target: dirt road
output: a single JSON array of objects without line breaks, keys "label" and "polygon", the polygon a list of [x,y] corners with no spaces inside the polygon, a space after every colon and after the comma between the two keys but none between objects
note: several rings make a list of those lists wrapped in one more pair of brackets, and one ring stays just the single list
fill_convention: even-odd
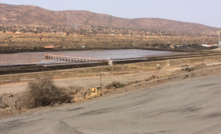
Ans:
[{"label": "dirt road", "polygon": [[[66,105],[54,108],[48,108],[18,117],[0,120],[0,133],[4,134],[8,133],[13,134],[34,134],[47,133],[51,134],[56,132],[58,134],[60,131],[65,134],[71,131],[79,134],[81,132],[88,134],[136,134],[221,134],[221,106],[220,108],[221,100],[221,82],[220,84],[221,75],[208,77],[191,79],[178,82],[168,83],[164,85],[149,89],[146,89],[138,91],[134,91],[115,96],[98,98],[90,101],[74,104]],[[76,129],[76,131],[72,131],[72,130]]]},{"label": "dirt road", "polygon": [[[102,76],[102,85],[105,86],[109,84],[114,81],[118,81],[122,83],[126,83],[134,81],[139,81],[149,77],[154,74],[154,75],[161,74],[169,73],[172,71],[168,71],[162,70],[161,71],[145,72],[140,72],[131,74],[117,75],[110,75]],[[97,76],[93,77],[89,77],[77,78],[59,79],[55,79],[54,81],[57,86],[64,87],[69,87],[71,86],[84,88],[84,89],[100,86],[100,76]],[[17,83],[9,83],[0,85],[0,94],[7,93],[17,93],[25,91],[27,88],[28,82],[19,82]]]}]

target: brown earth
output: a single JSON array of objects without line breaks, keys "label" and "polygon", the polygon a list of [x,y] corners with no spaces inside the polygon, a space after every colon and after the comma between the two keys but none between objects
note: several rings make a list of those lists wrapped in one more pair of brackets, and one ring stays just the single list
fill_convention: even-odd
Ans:
[{"label": "brown earth", "polygon": [[[163,71],[155,72],[142,72],[130,74],[116,75],[106,75],[102,76],[102,83],[104,87],[114,81],[118,81],[124,83],[126,83],[134,81],[139,81],[144,80],[144,79],[149,77],[154,74],[161,74],[166,73],[165,70],[161,70]],[[85,89],[87,89],[93,87],[100,86],[100,76],[96,76],[94,77],[90,77],[76,78],[58,79],[54,80],[54,81],[57,86],[64,87],[71,87],[69,86],[75,87],[79,87]],[[28,82],[16,82],[18,83],[13,83],[1,84],[0,87],[0,94],[7,93],[18,93],[23,92],[26,90]],[[166,72],[169,73],[171,72]]]},{"label": "brown earth", "polygon": [[0,4],[0,24],[6,25],[34,25],[38,26],[61,25],[80,24],[107,27],[117,27],[147,29],[156,29],[169,31],[173,31],[192,32],[204,34],[211,34],[211,33],[215,34],[216,32],[221,30],[220,28],[214,28],[199,24],[182,22],[170,20],[154,18],[145,18],[131,19],[127,19],[115,17],[109,15],[94,13],[87,11],[52,11],[44,9],[39,7],[33,6],[27,6],[21,5],[23,6],[14,5]]}]

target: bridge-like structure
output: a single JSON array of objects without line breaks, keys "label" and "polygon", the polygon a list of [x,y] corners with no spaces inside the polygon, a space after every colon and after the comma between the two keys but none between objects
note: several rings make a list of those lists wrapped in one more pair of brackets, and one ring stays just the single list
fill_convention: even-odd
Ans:
[{"label": "bridge-like structure", "polygon": [[54,60],[66,61],[71,62],[105,62],[109,63],[111,61],[108,59],[104,59],[93,57],[78,56],[70,55],[58,54],[46,53],[45,55],[45,59]]}]

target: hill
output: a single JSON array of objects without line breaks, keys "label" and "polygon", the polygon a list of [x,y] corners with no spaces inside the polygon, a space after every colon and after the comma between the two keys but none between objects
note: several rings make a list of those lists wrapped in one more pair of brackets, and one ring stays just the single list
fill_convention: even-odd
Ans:
[{"label": "hill", "polygon": [[217,34],[217,32],[221,30],[220,28],[211,27],[199,24],[176,21],[156,18],[148,18],[128,19],[116,17],[108,15],[95,13],[87,11],[52,11],[35,6],[21,5],[14,5],[0,4],[0,25],[21,25],[42,26],[65,25],[72,26],[75,24],[90,25],[94,26],[109,27],[135,29],[149,29],[169,31],[189,32],[205,34]]}]

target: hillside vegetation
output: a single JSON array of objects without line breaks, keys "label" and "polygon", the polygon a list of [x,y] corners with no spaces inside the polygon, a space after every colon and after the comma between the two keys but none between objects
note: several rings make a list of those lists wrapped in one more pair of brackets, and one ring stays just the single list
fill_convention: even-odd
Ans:
[{"label": "hillside vegetation", "polygon": [[[125,47],[132,46],[133,44],[133,36],[129,36],[109,35],[80,35],[72,34],[68,36],[53,34],[46,34],[42,33],[40,34],[0,34],[0,48],[13,48],[11,49],[18,48],[38,48],[43,47],[47,45],[52,45],[56,47],[57,48],[79,48],[83,46],[90,47],[90,48],[97,47],[106,47],[110,48],[115,47]],[[165,46],[172,45],[193,44],[202,44],[203,42],[203,38],[204,38],[204,43],[209,44],[214,44],[218,42],[217,37],[196,37],[178,36],[140,36],[136,35],[134,38],[135,46]]]},{"label": "hillside vegetation", "polygon": [[39,7],[33,6],[23,6],[14,5],[0,4],[0,25],[23,25],[30,26],[28,25],[37,26],[45,26],[60,25],[64,25],[73,26],[74,24],[95,26],[108,27],[116,27],[124,29],[149,29],[169,31],[191,32],[195,33],[212,34],[217,34],[217,32],[221,30],[220,28],[215,28],[199,24],[182,22],[163,19],[155,18],[146,18],[130,19],[120,18],[108,15],[95,13],[87,11],[52,11],[44,9]]}]

